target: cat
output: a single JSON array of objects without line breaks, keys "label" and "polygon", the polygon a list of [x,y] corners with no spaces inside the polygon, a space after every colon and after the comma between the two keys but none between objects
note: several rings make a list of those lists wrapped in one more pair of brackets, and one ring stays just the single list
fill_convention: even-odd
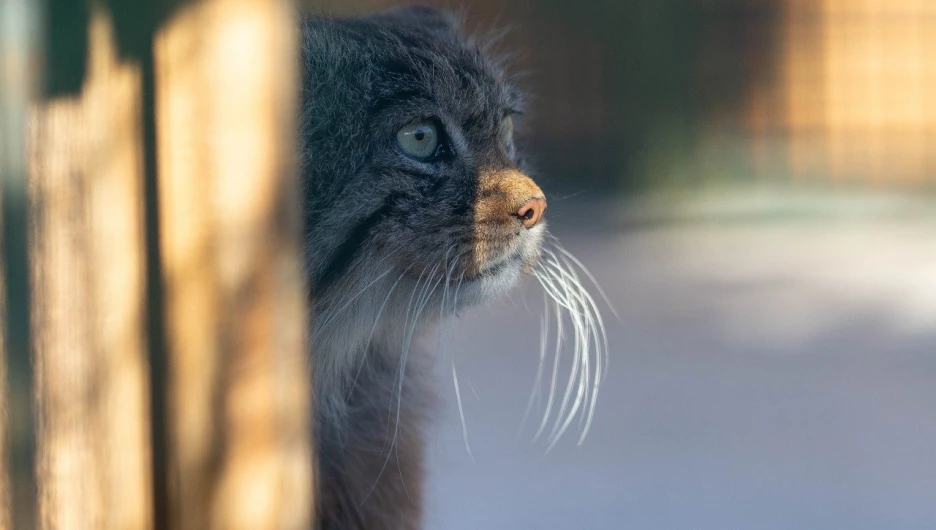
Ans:
[{"label": "cat", "polygon": [[[573,372],[562,400],[555,396],[555,369],[541,430],[554,443],[578,413],[590,425],[606,349],[601,318],[593,299],[582,287],[576,270],[587,272],[547,234],[545,217],[546,195],[529,176],[513,138],[514,120],[522,114],[525,100],[502,66],[474,40],[465,36],[455,15],[430,7],[410,6],[352,19],[306,18],[302,24],[302,70],[299,160],[305,221],[305,258],[310,281],[311,339],[314,372],[318,474],[317,516],[320,529],[418,529],[421,523],[423,433],[433,404],[431,357],[412,350],[414,337],[441,320],[507,291],[527,272],[538,280],[552,301],[558,326],[563,325],[558,310],[566,309],[576,337]],[[557,418],[552,430],[545,428],[551,413]],[[541,372],[546,353],[540,350]]]}]

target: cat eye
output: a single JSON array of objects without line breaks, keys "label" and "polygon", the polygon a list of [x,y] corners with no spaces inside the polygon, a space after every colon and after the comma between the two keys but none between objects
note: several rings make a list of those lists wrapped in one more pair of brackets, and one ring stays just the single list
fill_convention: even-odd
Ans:
[{"label": "cat eye", "polygon": [[501,133],[505,144],[508,145],[512,142],[512,138],[514,129],[513,121],[511,116],[507,116],[502,122],[501,127]]},{"label": "cat eye", "polygon": [[436,153],[439,142],[439,136],[437,128],[435,124],[429,121],[424,121],[407,125],[401,128],[397,133],[397,141],[401,149],[408,155],[421,159],[427,159],[431,157]]}]

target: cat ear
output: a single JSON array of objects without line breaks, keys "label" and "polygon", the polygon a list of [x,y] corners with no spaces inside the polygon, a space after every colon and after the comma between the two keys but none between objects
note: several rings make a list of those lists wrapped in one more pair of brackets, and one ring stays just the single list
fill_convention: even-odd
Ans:
[{"label": "cat ear", "polygon": [[410,5],[399,7],[365,17],[365,20],[397,26],[405,26],[426,31],[458,35],[460,31],[460,22],[456,15],[449,11],[431,6],[423,5]]}]

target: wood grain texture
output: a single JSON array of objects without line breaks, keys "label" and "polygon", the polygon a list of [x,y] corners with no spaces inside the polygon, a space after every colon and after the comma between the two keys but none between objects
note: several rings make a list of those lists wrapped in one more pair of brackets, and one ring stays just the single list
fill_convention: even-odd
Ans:
[{"label": "wood grain texture", "polygon": [[160,169],[160,210],[169,357],[171,454],[170,498],[179,509],[173,522],[180,528],[308,528],[311,510],[312,475],[306,331],[305,289],[299,257],[299,225],[292,163],[295,65],[293,15],[288,3],[247,0],[215,0],[196,3],[178,13],[155,39],[158,165]]},{"label": "wood grain texture", "polygon": [[139,67],[117,58],[110,18],[102,11],[94,11],[90,21],[88,68],[80,94],[43,102],[34,109],[30,136],[32,221],[30,239],[33,262],[33,315],[39,432],[37,452],[40,528],[148,528],[150,519],[147,390],[145,384],[143,242],[141,119],[141,77]]},{"label": "wood grain texture", "polygon": [[[165,9],[129,13],[118,1],[88,2],[88,26],[67,36],[87,40],[87,57],[75,82],[50,84],[75,88],[52,91],[31,106],[27,133],[31,306],[37,421],[38,528],[311,528],[314,502],[306,291],[300,255],[298,194],[293,165],[296,48],[292,7],[287,1],[205,0],[159,4]],[[165,358],[166,388],[149,387],[149,360]],[[7,495],[20,485],[0,483],[0,528],[8,527]],[[166,414],[166,432],[151,428],[154,409]],[[151,442],[165,437],[168,450],[153,458]],[[46,32],[55,36],[61,27],[48,26]],[[70,50],[60,42],[49,50]],[[146,245],[158,233],[157,245]]]}]

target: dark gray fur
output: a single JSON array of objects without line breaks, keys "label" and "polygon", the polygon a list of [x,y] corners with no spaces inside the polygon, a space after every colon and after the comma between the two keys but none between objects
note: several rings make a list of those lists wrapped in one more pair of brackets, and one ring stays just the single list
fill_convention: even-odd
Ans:
[{"label": "dark gray fur", "polygon": [[[420,528],[423,426],[433,402],[425,356],[411,354],[403,347],[412,331],[457,312],[452,289],[442,289],[444,271],[437,266],[457,253],[469,259],[472,247],[472,217],[479,173],[482,169],[520,167],[514,147],[497,141],[504,116],[520,111],[521,99],[498,64],[486,57],[476,43],[463,36],[453,15],[426,7],[408,7],[362,18],[339,20],[314,18],[303,21],[301,148],[300,155],[307,226],[306,235],[307,262],[311,283],[314,366],[316,379],[320,527],[330,529]],[[407,124],[432,117],[442,123],[452,152],[441,161],[426,163],[404,155],[396,144],[396,131]],[[458,307],[475,302],[514,283],[516,274],[460,287]],[[412,318],[421,292],[429,293],[421,316]]]}]

